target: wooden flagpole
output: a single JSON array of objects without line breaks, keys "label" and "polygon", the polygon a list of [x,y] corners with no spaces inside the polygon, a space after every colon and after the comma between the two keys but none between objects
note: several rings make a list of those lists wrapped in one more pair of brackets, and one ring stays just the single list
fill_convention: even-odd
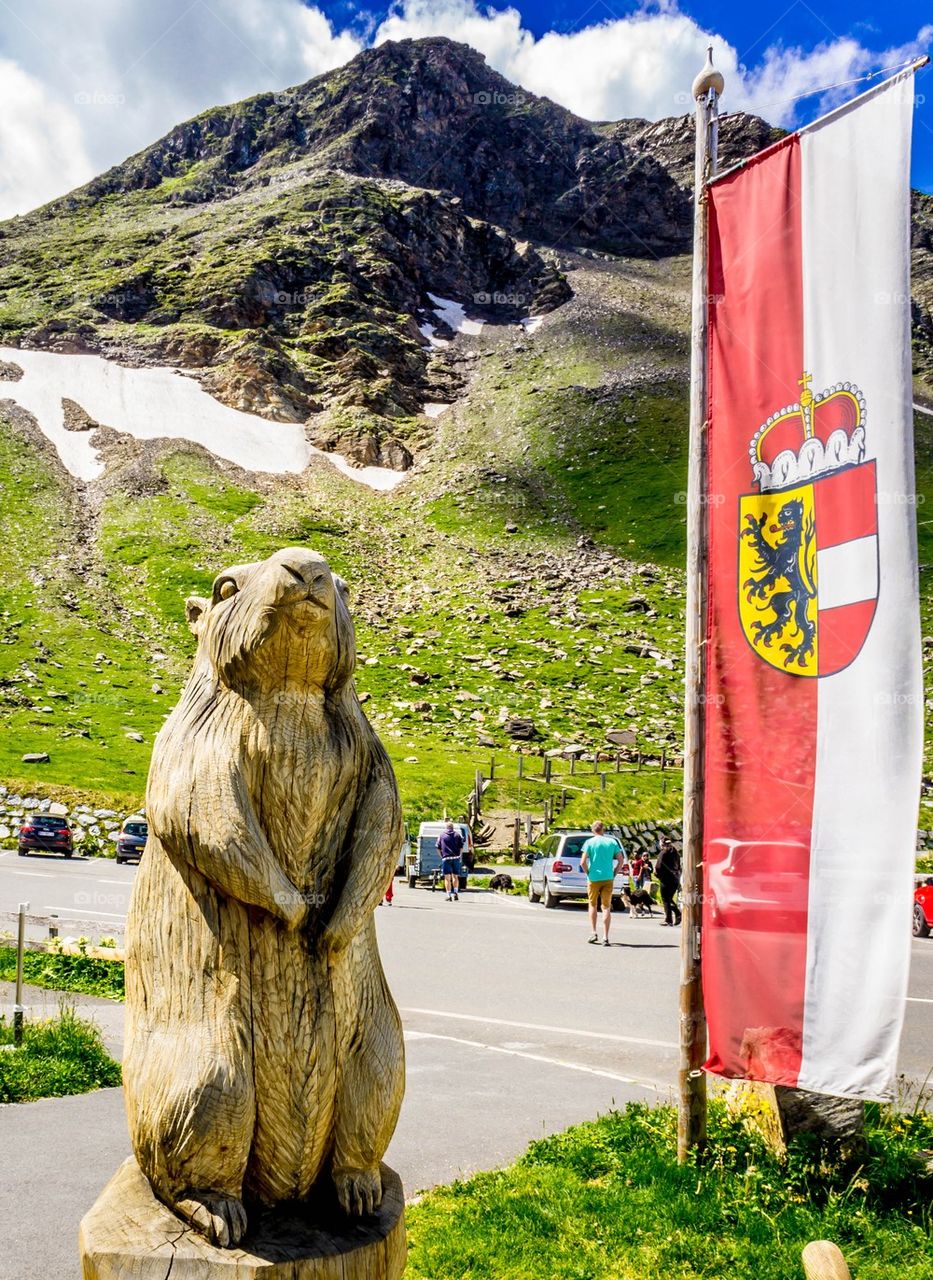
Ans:
[{"label": "wooden flagpole", "polygon": [[705,185],[716,169],[718,133],[718,98],[723,89],[723,76],[713,68],[711,46],[706,65],[692,84],[696,106],[696,129],[690,409],[687,505],[687,594],[686,598],[684,804],[680,1009],[680,1050],[678,1132],[678,1159],[683,1163],[689,1151],[703,1147],[706,1134],[706,1082],[702,1067],[706,1054],[706,1026],[700,974],[703,826],[705,683],[705,650],[708,556],[707,429],[708,207]]}]

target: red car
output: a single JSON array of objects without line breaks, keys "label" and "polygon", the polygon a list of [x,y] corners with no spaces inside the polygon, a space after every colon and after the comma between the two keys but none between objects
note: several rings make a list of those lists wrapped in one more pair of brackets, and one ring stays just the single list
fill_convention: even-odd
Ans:
[{"label": "red car", "polygon": [[927,937],[933,929],[933,877],[927,877],[923,884],[916,887],[914,896],[913,919],[912,933],[914,937]]},{"label": "red car", "polygon": [[30,851],[38,851],[60,853],[66,858],[71,858],[74,850],[72,832],[65,818],[43,814],[34,814],[21,825],[18,835],[18,856],[25,856]]}]

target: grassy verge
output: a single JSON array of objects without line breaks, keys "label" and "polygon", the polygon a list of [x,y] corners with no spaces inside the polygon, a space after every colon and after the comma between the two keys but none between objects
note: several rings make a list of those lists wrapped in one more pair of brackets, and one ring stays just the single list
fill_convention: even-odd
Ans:
[{"label": "grassy verge", "polygon": [[[122,962],[98,959],[82,955],[74,956],[51,953],[27,951],[24,955],[24,980],[29,984],[48,989],[92,995],[119,1000],[124,999],[124,966]],[[12,947],[0,947],[0,980],[15,981],[16,953]]]},{"label": "grassy verge", "polygon": [[635,1105],[537,1143],[513,1166],[430,1192],[406,1213],[411,1249],[408,1274],[414,1280],[521,1280],[546,1276],[553,1280],[638,1280],[655,1275],[670,1280],[786,1280],[801,1274],[800,1251],[809,1240],[827,1238],[838,1242],[858,1280],[926,1280],[933,1272],[930,1181],[918,1178],[913,1153],[933,1144],[933,1118],[925,1114],[904,1115],[869,1105],[866,1155],[857,1170],[835,1167],[816,1144],[797,1138],[785,1167],[718,1102],[710,1113],[710,1152],[706,1161],[677,1166],[675,1151],[676,1117],[673,1108]]},{"label": "grassy verge", "polygon": [[[0,1103],[22,1102],[81,1093],[99,1088],[117,1086],[121,1081],[121,1068],[105,1051],[97,1028],[77,1017],[72,1009],[63,1006],[58,1018],[25,1025],[22,1045],[18,1048],[0,1050]],[[12,1045],[13,1027],[0,1016],[0,1045]]]}]

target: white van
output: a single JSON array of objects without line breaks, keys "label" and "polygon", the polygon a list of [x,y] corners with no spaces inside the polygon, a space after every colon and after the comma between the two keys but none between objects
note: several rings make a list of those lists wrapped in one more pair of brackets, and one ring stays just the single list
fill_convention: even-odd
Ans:
[{"label": "white van", "polygon": [[[432,891],[442,881],[440,856],[437,847],[437,841],[446,829],[446,820],[420,823],[417,844],[410,852],[407,865],[408,886],[415,888],[419,880],[430,879]],[[459,888],[466,889],[468,871],[472,869],[475,859],[473,836],[469,825],[464,823],[453,823],[463,839],[462,862],[462,873],[459,880]]]}]

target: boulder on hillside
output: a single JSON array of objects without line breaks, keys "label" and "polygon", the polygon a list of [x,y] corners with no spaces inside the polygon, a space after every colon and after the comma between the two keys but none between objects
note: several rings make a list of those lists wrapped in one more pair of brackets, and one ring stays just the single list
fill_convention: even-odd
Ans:
[{"label": "boulder on hillside", "polygon": [[523,717],[516,717],[507,720],[503,726],[507,735],[515,741],[532,741],[538,738],[540,734],[532,719]]}]

